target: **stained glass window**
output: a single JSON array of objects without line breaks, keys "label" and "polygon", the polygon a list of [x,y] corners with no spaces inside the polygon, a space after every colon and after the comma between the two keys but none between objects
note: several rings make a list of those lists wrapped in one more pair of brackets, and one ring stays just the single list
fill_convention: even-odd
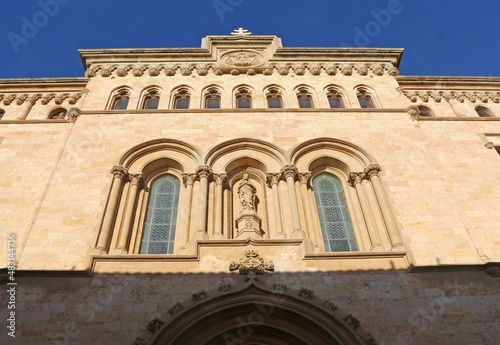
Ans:
[{"label": "stained glass window", "polygon": [[64,119],[67,113],[68,112],[64,109],[56,109],[50,114],[49,119]]},{"label": "stained glass window", "polygon": [[317,205],[321,228],[326,252],[358,251],[349,215],[342,186],[341,182],[333,175],[327,173],[323,173],[314,178],[313,183],[314,192]]},{"label": "stained glass window", "polygon": [[172,254],[174,249],[175,232],[179,195],[180,183],[178,179],[171,175],[166,175],[155,180],[152,184],[148,204],[140,252],[142,254]]}]

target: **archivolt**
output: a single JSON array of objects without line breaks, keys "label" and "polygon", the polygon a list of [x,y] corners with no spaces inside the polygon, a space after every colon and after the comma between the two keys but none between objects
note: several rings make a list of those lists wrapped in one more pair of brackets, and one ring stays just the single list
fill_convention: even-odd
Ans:
[{"label": "archivolt", "polygon": [[153,345],[221,345],[230,343],[245,344],[301,345],[313,344],[318,345],[356,345],[375,344],[375,339],[362,328],[354,317],[339,310],[331,303],[309,295],[301,291],[290,290],[272,291],[256,283],[254,279],[250,279],[242,288],[234,290],[229,286],[220,289],[193,295],[193,299],[182,304],[178,304],[162,317],[166,322],[146,344]]}]

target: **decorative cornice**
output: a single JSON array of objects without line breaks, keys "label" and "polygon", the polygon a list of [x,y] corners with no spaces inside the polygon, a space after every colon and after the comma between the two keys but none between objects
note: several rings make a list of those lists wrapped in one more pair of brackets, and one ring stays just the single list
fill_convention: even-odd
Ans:
[{"label": "decorative cornice", "polygon": [[211,73],[217,75],[230,74],[236,76],[242,74],[253,75],[257,74],[270,75],[276,72],[280,75],[285,76],[291,74],[304,75],[307,70],[311,76],[319,76],[324,73],[328,75],[334,75],[339,72],[345,76],[352,76],[356,71],[359,76],[367,76],[371,74],[375,76],[382,76],[386,71],[388,75],[395,77],[400,74],[398,69],[391,64],[386,63],[378,64],[361,64],[353,63],[347,64],[326,62],[312,63],[299,63],[291,61],[284,61],[278,64],[275,63],[263,64],[264,58],[256,52],[246,51],[237,51],[223,56],[220,62],[209,61],[201,62],[191,62],[184,66],[177,64],[172,65],[162,64],[148,64],[132,65],[129,63],[104,65],[102,64],[90,65],[86,72],[86,77],[91,78],[98,76],[105,78],[115,75],[119,77],[126,77],[129,73],[136,77],[147,76],[160,76],[162,73],[167,76],[173,76],[177,74],[188,76],[195,74],[199,76],[205,76]]},{"label": "decorative cornice", "polygon": [[401,92],[413,103],[417,103],[419,101],[426,103],[432,98],[435,102],[441,102],[442,98],[449,102],[455,100],[462,103],[466,100],[472,103],[486,103],[491,100],[494,103],[500,103],[500,92],[495,91],[463,90],[430,90],[408,91],[400,87]]}]

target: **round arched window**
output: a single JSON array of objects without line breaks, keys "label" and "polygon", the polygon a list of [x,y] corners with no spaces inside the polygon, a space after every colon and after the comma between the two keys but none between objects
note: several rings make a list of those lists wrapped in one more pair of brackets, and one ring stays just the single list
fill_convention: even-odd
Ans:
[{"label": "round arched window", "polygon": [[63,108],[58,108],[51,112],[49,116],[49,119],[64,119],[67,113],[67,110]]}]

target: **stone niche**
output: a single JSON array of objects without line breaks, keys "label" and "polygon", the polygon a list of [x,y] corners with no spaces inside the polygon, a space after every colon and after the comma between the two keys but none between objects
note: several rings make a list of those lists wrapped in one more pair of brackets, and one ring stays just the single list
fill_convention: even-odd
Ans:
[{"label": "stone niche", "polygon": [[265,238],[264,224],[265,214],[265,185],[263,179],[264,174],[256,169],[248,168],[240,168],[238,172],[233,174],[230,183],[232,200],[233,238],[240,239],[254,238],[259,239]]}]

